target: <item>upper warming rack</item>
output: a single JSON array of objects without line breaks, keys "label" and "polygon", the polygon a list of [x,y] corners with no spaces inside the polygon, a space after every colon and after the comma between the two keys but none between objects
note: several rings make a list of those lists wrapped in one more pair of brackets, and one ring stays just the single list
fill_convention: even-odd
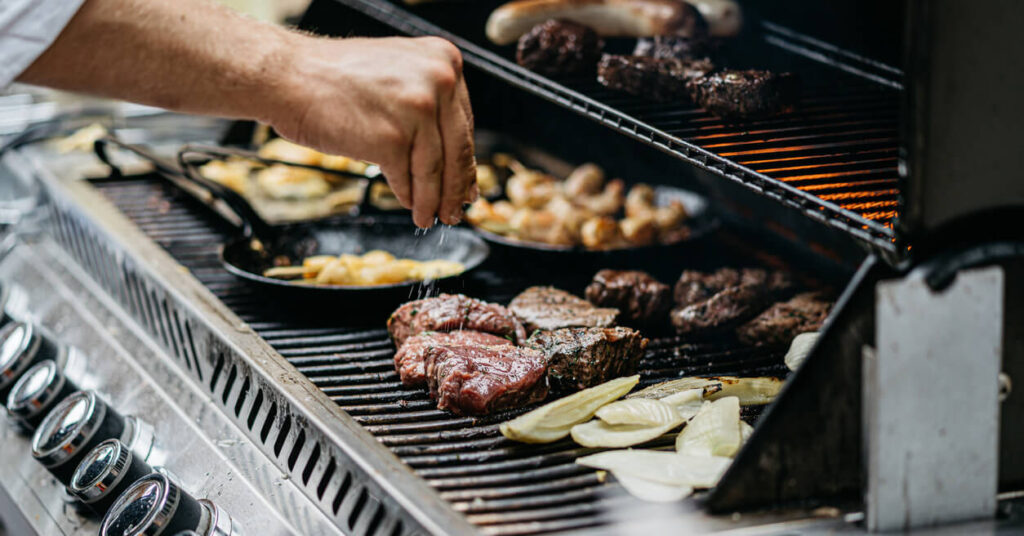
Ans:
[{"label": "upper warming rack", "polygon": [[[715,175],[738,182],[826,224],[839,228],[889,255],[898,251],[893,227],[899,211],[898,135],[901,71],[769,22],[760,22],[750,41],[734,48],[742,50],[741,58],[729,62],[736,65],[795,71],[803,80],[802,95],[794,112],[758,120],[729,123],[690,104],[658,103],[604,88],[591,76],[553,80],[518,66],[513,59],[512,47],[496,47],[483,38],[482,27],[493,3],[479,5],[425,4],[405,8],[383,0],[336,0],[406,35],[441,35],[459,46],[467,63],[523,89],[576,112]],[[328,21],[317,20],[313,9],[302,23],[323,32],[332,26]]]}]

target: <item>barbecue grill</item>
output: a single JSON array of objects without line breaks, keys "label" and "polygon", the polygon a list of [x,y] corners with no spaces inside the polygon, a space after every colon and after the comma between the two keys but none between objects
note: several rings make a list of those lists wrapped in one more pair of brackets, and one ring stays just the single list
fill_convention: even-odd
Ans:
[{"label": "barbecue grill", "polygon": [[[1023,53],[1009,31],[961,36],[979,23],[1010,25],[1021,8],[1008,2],[981,2],[1006,13],[960,7],[943,10],[911,0],[904,11],[879,4],[820,6],[794,15],[798,1],[748,8],[747,32],[726,52],[732,61],[799,72],[806,80],[796,112],[740,124],[726,123],[697,109],[653,103],[611,92],[588,79],[551,80],[524,70],[482,36],[482,22],[496,3],[404,6],[384,0],[315,0],[302,18],[303,28],[333,35],[442,35],[463,49],[479,127],[527,140],[569,161],[597,160],[613,174],[698,190],[709,198],[724,222],[720,230],[644,268],[668,282],[686,268],[760,264],[785,268],[807,282],[843,291],[814,351],[770,407],[744,410],[756,431],[716,489],[676,506],[644,505],[573,460],[592,451],[564,441],[542,446],[513,444],[502,437],[497,426],[522,410],[475,418],[440,412],[422,390],[403,387],[392,367],[394,349],[380,320],[339,323],[334,316],[273,302],[223,269],[216,247],[237,232],[207,207],[153,171],[132,172],[121,154],[113,171],[82,155],[58,156],[46,145],[29,145],[4,156],[5,172],[41,183],[47,196],[45,234],[22,232],[20,243],[0,264],[0,278],[23,296],[6,313],[43,324],[95,359],[90,371],[65,371],[80,388],[98,390],[114,408],[147,418],[154,427],[156,460],[187,493],[222,505],[249,533],[452,534],[634,533],[642,530],[747,531],[766,533],[883,530],[1001,516],[963,529],[1012,532],[1023,523],[1017,502],[1024,477],[1019,419],[1024,401],[1010,386],[1022,364],[1020,252],[1016,212],[1024,203],[1024,189],[1015,178],[1012,127],[1024,119],[1009,83],[983,92],[978,87]],[[29,442],[9,428],[2,442],[0,516],[11,528],[68,534],[95,533],[97,524],[70,509],[42,467],[20,467]],[[693,340],[651,332],[651,343],[639,367],[643,385],[688,375],[785,376],[781,348],[745,347],[726,340]],[[464,293],[504,304],[528,285],[551,284],[579,294],[591,275],[559,266],[527,267],[498,253],[466,279]],[[125,125],[136,141],[181,143],[210,141],[149,123]],[[963,92],[943,92],[943,77],[972,58],[979,76]],[[252,125],[234,123],[222,143],[245,143]],[[949,199],[966,168],[978,191]],[[976,62],[978,50],[1000,50],[999,61]],[[116,341],[96,334],[100,325],[122,334]],[[996,376],[1008,378],[1001,403]],[[984,129],[970,112],[984,108]],[[939,493],[936,482],[958,491]],[[861,38],[862,25],[877,32]]]}]

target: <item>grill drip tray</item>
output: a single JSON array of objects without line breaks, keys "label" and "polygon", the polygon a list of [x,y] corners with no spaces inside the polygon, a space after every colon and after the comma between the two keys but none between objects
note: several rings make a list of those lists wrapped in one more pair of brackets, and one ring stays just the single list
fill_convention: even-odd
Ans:
[{"label": "grill drip tray", "polygon": [[[340,326],[333,319],[312,318],[266,303],[261,295],[223,270],[218,259],[218,246],[232,232],[202,206],[156,177],[138,177],[121,180],[105,179],[92,183],[160,246],[189,271],[279,353],[376,438],[431,485],[455,509],[488,534],[538,533],[600,526],[614,520],[615,506],[642,507],[617,486],[604,485],[594,471],[575,465],[575,457],[591,452],[567,441],[541,446],[518,445],[502,438],[497,425],[519,411],[473,419],[439,411],[423,390],[404,388],[393,369],[394,350],[382,322],[368,327]],[[641,364],[642,382],[647,384],[684,375],[703,374],[784,375],[780,351],[731,346],[721,342],[687,344],[672,336],[654,337]],[[532,284],[551,284],[578,292],[582,283],[577,276],[541,280],[493,267],[481,269],[467,284],[466,294],[505,304],[519,291]]]}]

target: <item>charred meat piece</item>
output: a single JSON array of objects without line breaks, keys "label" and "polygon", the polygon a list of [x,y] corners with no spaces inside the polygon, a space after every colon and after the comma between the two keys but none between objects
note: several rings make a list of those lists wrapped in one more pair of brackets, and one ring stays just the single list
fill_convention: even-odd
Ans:
[{"label": "charred meat piece", "polygon": [[570,391],[581,390],[621,376],[633,374],[648,342],[638,331],[623,327],[608,328],[566,328],[550,331],[538,331],[533,333],[525,344],[540,351],[547,357],[548,380],[553,389],[560,391]]},{"label": "charred meat piece", "polygon": [[693,100],[714,115],[729,119],[755,118],[779,113],[791,108],[796,102],[799,86],[797,77],[791,73],[777,73],[760,70],[724,70],[692,80],[689,84]]},{"label": "charred meat piece", "polygon": [[607,87],[643,97],[665,102],[678,101],[690,101],[692,95],[688,85],[693,79],[701,77],[713,70],[714,66],[707,60],[683,60],[672,58],[655,58],[640,56],[609,55],[604,54],[598,65],[598,81]]},{"label": "charred meat piece", "polygon": [[736,329],[739,340],[747,344],[783,345],[789,343],[800,333],[819,330],[830,311],[833,302],[825,299],[820,293],[806,292],[797,295],[788,301],[776,303],[747,323]]},{"label": "charred meat piece", "polygon": [[698,334],[703,335],[716,333],[736,326],[760,313],[772,299],[762,286],[754,285],[740,285],[730,287],[715,294],[707,300],[672,310],[670,317],[673,325],[679,334]]},{"label": "charred meat piece", "polygon": [[650,37],[643,37],[639,38],[633,53],[636,56],[642,56],[659,59],[672,58],[683,60],[693,60],[708,56],[713,51],[710,42],[706,37],[688,37],[672,35],[661,35]]},{"label": "charred meat piece", "polygon": [[692,305],[710,298],[715,294],[730,287],[741,285],[757,285],[766,286],[769,291],[777,293],[784,292],[793,286],[792,280],[785,272],[768,270],[757,268],[722,268],[710,273],[691,270],[683,271],[675,286],[674,295],[676,304],[681,307]]},{"label": "charred meat piece", "polygon": [[672,306],[672,292],[669,286],[658,281],[646,272],[605,269],[597,272],[585,292],[586,299],[597,306],[614,307],[620,310],[620,321],[632,325],[651,325],[663,320],[666,314]]},{"label": "charred meat piece", "polygon": [[482,301],[459,294],[442,294],[436,297],[408,302],[394,311],[387,322],[388,330],[396,346],[400,348],[407,338],[426,331],[443,331],[466,330],[480,331],[506,337],[512,337],[516,342],[526,339],[526,334],[522,326],[513,314],[503,306]]},{"label": "charred meat piece", "polygon": [[433,346],[444,345],[511,346],[512,342],[505,338],[483,332],[467,330],[460,330],[451,332],[428,331],[407,338],[394,356],[395,367],[401,378],[403,384],[409,386],[422,385],[426,383],[425,356],[427,349]]},{"label": "charred meat piece", "polygon": [[535,26],[527,33],[519,38],[516,56],[518,64],[533,71],[552,76],[593,73],[603,47],[603,42],[594,30],[585,25],[570,21],[552,19]]},{"label": "charred meat piece", "polygon": [[537,286],[528,288],[513,299],[508,307],[523,323],[529,332],[540,329],[549,330],[567,327],[605,327],[613,324],[620,312],[615,308],[599,308],[587,301],[557,288]]},{"label": "charred meat piece", "polygon": [[425,354],[426,375],[431,397],[436,400],[438,409],[448,410],[461,415],[481,415],[504,409],[515,408],[539,401],[546,397],[548,390],[546,378],[546,358],[540,351],[529,348],[505,345],[499,346],[464,345],[439,345],[428,347]]}]

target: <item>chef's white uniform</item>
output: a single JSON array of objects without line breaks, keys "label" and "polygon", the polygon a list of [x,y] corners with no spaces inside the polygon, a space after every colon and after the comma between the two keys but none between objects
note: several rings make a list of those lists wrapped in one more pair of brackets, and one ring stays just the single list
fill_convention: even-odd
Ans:
[{"label": "chef's white uniform", "polygon": [[78,10],[85,0],[0,0],[0,88],[6,87],[49,47]]}]

